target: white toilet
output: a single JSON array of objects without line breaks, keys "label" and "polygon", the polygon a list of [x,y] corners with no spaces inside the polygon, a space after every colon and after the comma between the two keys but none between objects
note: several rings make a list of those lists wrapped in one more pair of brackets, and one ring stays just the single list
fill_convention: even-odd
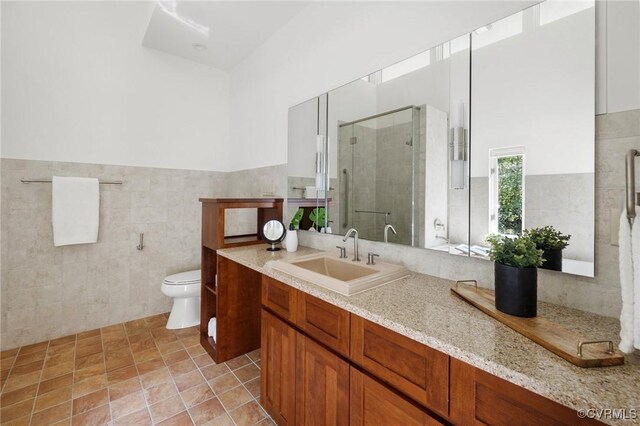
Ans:
[{"label": "white toilet", "polygon": [[179,329],[194,326],[200,324],[201,284],[201,270],[192,270],[168,276],[163,281],[161,288],[163,294],[174,299],[173,306],[166,327],[168,329]]}]

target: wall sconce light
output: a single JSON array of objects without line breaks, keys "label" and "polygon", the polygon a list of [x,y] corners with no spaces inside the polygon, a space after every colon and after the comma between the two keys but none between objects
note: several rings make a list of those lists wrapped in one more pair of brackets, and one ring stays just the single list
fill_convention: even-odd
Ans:
[{"label": "wall sconce light", "polygon": [[464,127],[464,103],[460,101],[453,101],[450,116],[449,143],[449,185],[450,189],[464,189],[466,186],[467,150],[468,152],[467,141],[467,131]]}]

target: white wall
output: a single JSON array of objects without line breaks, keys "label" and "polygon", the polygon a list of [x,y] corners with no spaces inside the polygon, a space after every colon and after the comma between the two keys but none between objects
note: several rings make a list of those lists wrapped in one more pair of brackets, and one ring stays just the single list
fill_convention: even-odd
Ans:
[{"label": "white wall", "polygon": [[305,9],[233,70],[231,84],[231,137],[234,143],[230,153],[229,168],[233,170],[285,163],[287,148],[287,112],[289,107],[425,50],[535,3],[534,1],[478,2],[452,2],[314,2]]},{"label": "white wall", "polygon": [[143,47],[141,42],[154,2],[3,2],[2,27],[2,157],[25,159],[142,166],[185,169],[220,170],[225,168],[223,151],[229,144],[229,76],[225,72]]}]

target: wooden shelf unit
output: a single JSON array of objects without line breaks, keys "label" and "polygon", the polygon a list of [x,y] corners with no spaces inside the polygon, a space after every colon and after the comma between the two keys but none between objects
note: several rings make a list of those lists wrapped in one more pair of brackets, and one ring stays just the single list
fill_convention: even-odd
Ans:
[{"label": "wooden shelf unit", "polygon": [[[230,264],[224,259],[217,256],[217,249],[237,247],[263,243],[259,231],[266,222],[272,219],[283,220],[283,199],[277,198],[243,199],[237,198],[209,199],[201,198],[202,208],[201,286],[201,307],[200,342],[217,364],[260,347],[260,274],[238,264]],[[225,225],[225,211],[231,209],[257,209],[256,234],[224,235]],[[214,315],[217,319],[215,340],[208,335],[208,322]]]}]

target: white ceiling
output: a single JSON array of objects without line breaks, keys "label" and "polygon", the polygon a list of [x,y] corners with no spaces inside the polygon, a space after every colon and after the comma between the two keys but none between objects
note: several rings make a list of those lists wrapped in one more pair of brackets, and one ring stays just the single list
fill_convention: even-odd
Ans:
[{"label": "white ceiling", "polygon": [[[158,1],[154,9],[143,40],[143,45],[224,70],[229,70],[244,59],[255,49],[308,5],[308,2],[296,1],[174,1]],[[206,50],[194,48],[194,44],[204,46]]]}]

